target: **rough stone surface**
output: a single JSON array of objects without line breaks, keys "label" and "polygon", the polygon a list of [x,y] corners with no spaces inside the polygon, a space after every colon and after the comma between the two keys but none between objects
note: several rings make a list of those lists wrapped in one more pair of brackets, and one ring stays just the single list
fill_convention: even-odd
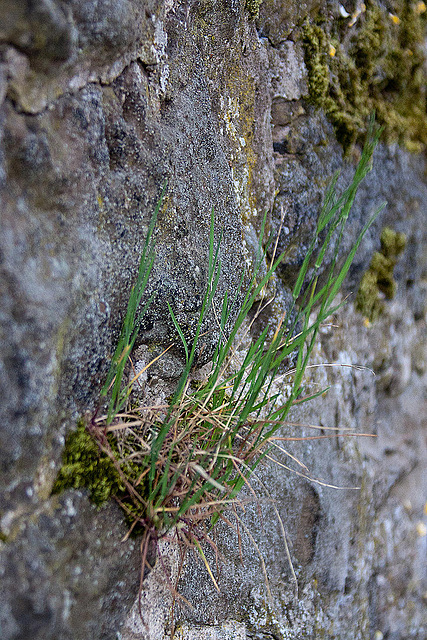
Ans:
[{"label": "rough stone surface", "polygon": [[135,542],[119,543],[126,531],[115,506],[109,505],[98,511],[88,503],[87,497],[75,492],[66,492],[60,499],[54,498],[32,508],[19,505],[21,512],[19,526],[15,513],[12,523],[15,529],[9,531],[8,512],[2,517],[2,530],[8,534],[8,543],[3,545],[0,571],[1,581],[0,628],[2,638],[38,638],[42,639],[112,638],[121,627],[124,607],[131,605],[137,591],[139,550]]},{"label": "rough stone surface", "polygon": [[[170,634],[172,597],[168,582],[177,575],[177,551],[169,540],[160,543],[160,560],[145,582],[141,598],[145,627],[133,602],[139,587],[140,562],[138,541],[119,543],[127,531],[114,504],[96,511],[84,494],[73,492],[51,497],[65,436],[84,412],[94,412],[120,329],[152,213],[166,179],[167,188],[156,231],[156,259],[148,290],[156,295],[138,338],[138,347],[153,355],[178,339],[165,304],[170,301],[189,340],[193,334],[207,280],[208,245],[211,211],[214,207],[216,241],[223,232],[217,305],[226,291],[235,290],[243,268],[251,268],[265,211],[268,233],[275,239],[284,215],[277,249],[287,252],[276,284],[278,305],[285,303],[313,232],[326,185],[336,170],[341,170],[340,187],[348,181],[359,152],[357,146],[346,158],[326,117],[307,101],[309,88],[301,36],[302,25],[320,13],[328,20],[350,21],[355,5],[343,3],[350,16],[344,19],[338,3],[263,0],[256,23],[244,1],[178,0],[1,0],[0,5],[0,391],[0,637],[5,640],[116,640],[160,640]],[[313,363],[361,364],[376,372],[342,367],[313,367],[306,382],[312,390],[332,384],[329,394],[295,413],[294,422],[338,428],[376,434],[377,438],[338,438],[282,443],[325,484],[311,483],[276,464],[266,464],[253,484],[258,497],[244,505],[241,556],[236,531],[222,523],[217,529],[220,595],[216,592],[202,562],[189,555],[178,589],[194,608],[177,601],[174,611],[177,638],[188,640],[335,638],[341,640],[426,640],[426,400],[427,167],[425,157],[382,145],[349,219],[343,247],[348,250],[370,213],[385,199],[388,206],[361,245],[344,291],[355,293],[386,224],[407,236],[407,246],[394,271],[398,294],[371,327],[353,308],[354,294],[329,328],[323,328]],[[152,373],[152,384],[176,379],[183,365],[183,354],[177,345]],[[282,520],[299,585],[297,600],[276,508]],[[284,427],[283,436],[314,434],[308,427]],[[218,338],[214,332],[206,336],[205,359]],[[265,565],[272,597],[268,597],[261,556]],[[213,549],[205,551],[216,572]],[[299,469],[282,453],[279,461]]]}]

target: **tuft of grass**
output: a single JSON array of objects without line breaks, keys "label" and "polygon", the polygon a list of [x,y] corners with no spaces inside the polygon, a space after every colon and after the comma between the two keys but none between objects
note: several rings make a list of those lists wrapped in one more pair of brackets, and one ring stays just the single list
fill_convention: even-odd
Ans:
[{"label": "tuft of grass", "polygon": [[[358,187],[371,168],[372,157],[381,132],[375,132],[372,120],[367,141],[351,183],[339,197],[335,191],[337,175],[328,189],[313,238],[292,293],[294,307],[286,311],[273,329],[267,325],[257,339],[248,346],[243,358],[238,362],[234,356],[237,341],[242,340],[260,311],[250,315],[257,303],[259,311],[264,308],[263,291],[283,258],[275,255],[266,270],[260,269],[266,262],[266,252],[260,244],[256,265],[248,287],[243,291],[244,273],[234,295],[225,294],[221,309],[215,309],[214,300],[220,276],[219,244],[214,243],[214,212],[211,217],[208,272],[208,283],[192,343],[187,342],[170,305],[169,312],[186,355],[184,370],[172,398],[163,406],[132,406],[131,388],[136,378],[124,384],[124,377],[141,318],[150,301],[137,313],[154,259],[153,231],[166,186],[154,213],[141,259],[136,283],[132,290],[122,332],[102,394],[103,402],[109,397],[106,415],[95,416],[87,423],[85,435],[97,449],[97,456],[105,465],[111,480],[108,491],[103,484],[105,495],[113,495],[123,510],[130,525],[129,532],[142,532],[142,565],[144,569],[150,540],[155,542],[174,528],[181,543],[197,550],[207,565],[199,541],[222,515],[224,510],[235,503],[240,491],[275,444],[276,434],[293,405],[318,397],[326,390],[301,398],[304,376],[320,327],[340,306],[335,300],[362,238],[384,206],[380,207],[366,223],[353,247],[343,261],[338,262],[340,243]],[[213,355],[210,374],[203,383],[193,382],[192,371],[204,321],[211,310],[217,319],[221,336]],[[65,458],[61,485],[94,487],[85,483],[85,475],[74,458]],[[290,356],[295,353],[289,393],[285,401],[274,389],[274,383]],[[332,262],[328,268],[325,284],[318,285],[318,275],[323,266],[327,249],[334,246]],[[237,316],[230,331],[226,333],[232,314]],[[91,472],[98,469],[90,455]],[[236,301],[244,298],[236,315]],[[86,456],[77,459],[84,465]],[[259,237],[263,237],[265,220]]]}]

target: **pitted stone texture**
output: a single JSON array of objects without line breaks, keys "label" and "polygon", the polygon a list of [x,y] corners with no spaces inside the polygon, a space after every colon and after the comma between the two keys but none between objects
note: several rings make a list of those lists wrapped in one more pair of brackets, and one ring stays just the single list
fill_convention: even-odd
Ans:
[{"label": "pitted stone texture", "polygon": [[[235,288],[242,270],[242,226],[217,116],[212,107],[202,62],[193,43],[185,44],[192,61],[192,74],[183,87],[182,60],[172,50],[169,60],[170,73],[168,99],[162,103],[158,89],[159,75],[132,62],[111,86],[91,84],[72,95],[64,95],[48,110],[33,116],[18,113],[7,99],[3,105],[2,206],[3,334],[7,376],[2,377],[7,406],[16,422],[11,436],[6,432],[3,450],[5,470],[19,457],[28,455],[24,471],[30,478],[44,445],[44,433],[54,438],[58,428],[47,427],[56,395],[62,411],[91,408],[104,376],[112,348],[119,331],[146,234],[148,222],[165,179],[169,179],[167,195],[156,232],[157,260],[149,283],[157,296],[139,340],[169,344],[173,327],[165,302],[172,301],[178,319],[190,340],[206,289],[210,213],[214,206],[216,240],[223,230],[220,257],[222,267],[217,296],[219,306],[225,291]],[[28,419],[37,424],[32,434]]]},{"label": "pitted stone texture", "polygon": [[[234,289],[243,270],[241,214],[250,210],[254,198],[267,205],[271,198],[271,171],[257,169],[241,194],[236,192],[235,183],[248,153],[252,163],[266,163],[269,131],[265,128],[268,100],[258,55],[262,50],[242,8],[225,9],[227,21],[212,13],[210,25],[217,35],[220,67],[211,58],[197,11],[187,15],[181,7],[164,6],[166,22],[155,32],[160,53],[157,66],[131,62],[111,85],[93,83],[51,102],[49,109],[35,115],[20,114],[8,98],[3,103],[2,183],[4,351],[10,383],[4,377],[6,405],[16,421],[12,436],[6,431],[3,450],[5,470],[22,455],[27,457],[23,467],[28,478],[33,474],[46,432],[51,441],[58,429],[48,426],[56,396],[61,414],[93,407],[122,320],[150,218],[165,178],[169,179],[167,195],[156,232],[157,259],[149,285],[158,297],[145,321],[140,341],[161,346],[170,340],[173,327],[165,302],[171,301],[185,333],[191,340],[207,282],[207,263],[210,211],[215,210],[215,239],[223,232],[220,254],[221,272],[217,297],[218,308],[225,291]],[[163,368],[164,375],[176,377],[183,362],[180,351]],[[230,71],[244,48],[249,51],[240,70]],[[91,14],[96,35],[100,22]],[[108,34],[104,33],[99,42],[101,52]],[[191,24],[196,30],[196,42],[192,39]],[[89,4],[80,10],[89,16]],[[36,427],[28,426],[29,413]],[[180,28],[188,17],[187,31]],[[215,72],[222,69],[217,85]],[[9,78],[9,90],[13,83],[13,73]],[[25,448],[21,443],[25,431]]]},{"label": "pitted stone texture", "polygon": [[246,640],[247,638],[245,626],[243,624],[236,622],[227,622],[220,626],[208,627],[193,627],[186,625],[177,630],[175,637],[179,640]]},{"label": "pitted stone texture", "polygon": [[[425,372],[420,374],[413,348],[424,353],[426,346],[425,316],[416,322],[413,333],[394,342],[395,330],[409,321],[408,294],[404,289],[378,324],[368,327],[349,303],[333,319],[333,326],[323,329],[311,363],[317,366],[308,372],[305,392],[310,393],[331,385],[328,394],[294,412],[290,419],[297,424],[283,427],[281,437],[333,436],[317,440],[277,442],[308,468],[315,481],[311,483],[282,468],[281,463],[302,474],[305,470],[278,450],[271,453],[281,464],[268,463],[259,468],[250,483],[258,497],[256,502],[249,491],[241,498],[249,500],[238,512],[244,523],[239,523],[242,556],[237,532],[224,524],[218,527],[215,539],[219,552],[218,572],[213,550],[207,544],[205,552],[221,591],[217,594],[201,563],[189,556],[189,563],[181,580],[181,593],[193,604],[191,609],[183,607],[175,616],[197,624],[218,624],[219,620],[244,619],[248,638],[296,639],[326,634],[335,640],[366,640],[379,630],[385,636],[425,640],[426,617],[423,598],[427,587],[426,578],[419,566],[420,556],[425,551],[425,499],[427,488],[424,470],[427,456],[424,434],[427,417]],[[394,388],[383,387],[381,377],[397,353],[410,362],[410,375],[396,367]],[[285,528],[291,557],[298,580],[297,600],[279,520],[271,502],[276,506]],[[377,437],[346,437],[347,429]],[[260,553],[264,562],[272,595],[269,599]],[[390,350],[377,361],[378,355],[390,338]],[[370,370],[345,366],[357,363],[375,370],[376,378]],[[337,429],[339,437],[335,438],[329,428]],[[302,425],[319,425],[320,431]],[[226,517],[237,526],[230,511]]]},{"label": "pitted stone texture", "polygon": [[302,0],[302,3],[295,0],[263,0],[260,6],[260,13],[257,24],[260,34],[268,39],[272,46],[276,47],[288,39],[292,39],[292,33],[297,25],[299,26],[308,14],[324,13],[325,9],[324,4],[321,0]]},{"label": "pitted stone texture", "polygon": [[[251,265],[263,213],[270,210],[276,193],[271,231],[277,233],[283,210],[284,221],[278,247],[288,252],[280,273],[286,286],[292,283],[316,222],[322,195],[334,170],[342,168],[345,181],[355,164],[344,160],[325,119],[305,103],[305,75],[296,30],[321,4],[263,0],[257,30],[242,2],[105,0],[41,0],[30,3],[5,0],[0,7],[0,107],[1,271],[0,294],[1,499],[2,636],[9,640],[92,640],[115,638],[138,584],[140,554],[118,544],[125,531],[114,508],[97,514],[79,493],[65,510],[49,497],[66,434],[85,410],[93,413],[118,336],[152,212],[167,177],[168,189],[156,233],[158,259],[149,285],[158,295],[139,337],[142,349],[159,349],[177,339],[165,303],[170,300],[190,339],[205,288],[211,208],[215,208],[215,239],[224,230],[220,254],[222,267],[217,304],[227,288],[233,292],[244,265]],[[372,210],[385,198],[390,205],[361,248],[347,288],[354,290],[379,243],[380,228],[385,222],[408,235],[408,248],[395,270],[399,295],[375,328],[351,311],[337,319],[337,333],[323,334],[317,362],[358,362],[372,367],[378,375],[375,389],[366,372],[346,370],[342,378],[329,371],[312,382],[315,390],[331,381],[334,389],[299,420],[378,432],[377,444],[351,439],[284,443],[320,478],[332,484],[363,487],[361,492],[335,490],[287,475],[280,467],[265,468],[263,479],[283,518],[300,585],[300,601],[294,602],[294,588],[276,514],[261,485],[257,488],[261,504],[245,505],[250,536],[242,529],[243,565],[236,531],[218,528],[221,550],[227,559],[217,596],[201,562],[188,565],[181,588],[195,606],[193,611],[177,611],[177,620],[187,631],[240,621],[249,638],[296,638],[327,634],[338,640],[365,640],[377,631],[394,638],[423,640],[425,587],[417,568],[423,552],[421,487],[425,479],[425,358],[426,200],[425,161],[392,148],[380,149],[343,241],[348,247]],[[172,379],[179,375],[184,356],[178,347],[154,374]],[[265,559],[274,603],[269,603],[255,540]],[[217,337],[206,333],[206,355]],[[84,562],[87,571],[76,578],[75,569]],[[206,551],[212,567],[217,567],[212,549]]]},{"label": "pitted stone texture", "polygon": [[[234,293],[244,268],[242,214],[269,206],[272,196],[271,133],[266,125],[270,97],[265,89],[267,58],[261,56],[257,34],[241,3],[210,8],[209,26],[218,42],[212,56],[210,35],[204,30],[200,4],[145,2],[41,2],[1,4],[0,116],[1,120],[0,177],[1,201],[1,335],[1,480],[0,517],[5,517],[2,538],[17,532],[34,553],[33,583],[43,596],[47,579],[37,559],[42,552],[27,540],[28,530],[20,525],[45,505],[59,465],[64,436],[83,412],[94,412],[122,323],[152,213],[166,178],[169,184],[156,229],[156,261],[148,287],[157,294],[137,342],[160,350],[174,340],[178,347],[155,374],[176,379],[185,359],[165,302],[170,301],[187,338],[191,342],[207,283],[210,219],[214,208],[216,243],[222,233],[220,252],[221,270],[215,304],[219,310],[226,290]],[[73,638],[75,619],[61,627],[56,613],[50,622],[31,608],[23,627],[38,624],[38,632]],[[101,625],[111,614],[91,599],[83,603]],[[237,172],[244,172],[247,161],[258,167],[239,192]],[[205,359],[218,340],[214,330],[203,337]],[[4,598],[27,598],[24,580]],[[59,570],[56,590],[69,590],[67,573]],[[48,538],[46,555],[55,556],[57,541]],[[98,598],[115,592],[111,583],[106,580]],[[91,520],[83,508],[81,519],[91,529]],[[61,514],[53,514],[53,522],[61,526]],[[248,53],[240,66],[243,48]]]},{"label": "pitted stone texture", "polygon": [[171,628],[173,621],[174,600],[173,591],[178,575],[180,563],[180,550],[174,538],[174,533],[170,532],[167,539],[160,540],[156,545],[158,557],[155,566],[145,579],[142,589],[132,607],[120,633],[120,640],[166,640],[171,637]]},{"label": "pitted stone texture", "polygon": [[84,0],[72,0],[65,2],[54,0],[39,0],[30,4],[22,0],[7,0],[0,6],[0,44],[5,61],[9,69],[9,95],[23,112],[38,113],[56,100],[62,94],[82,88],[89,82],[112,82],[132,60],[140,59],[144,64],[158,64],[160,55],[158,34],[161,23],[162,1],[150,0],[142,4],[136,0],[127,0],[91,2]]},{"label": "pitted stone texture", "polygon": [[287,40],[276,48],[268,47],[268,51],[270,59],[271,87],[273,100],[283,98],[287,104],[292,104],[292,101],[296,101],[307,95],[308,90],[307,83],[307,74],[304,62],[304,53],[301,43],[297,43]]},{"label": "pitted stone texture", "polygon": [[117,508],[111,504],[104,507],[98,512],[81,493],[68,492],[59,499],[55,498],[47,501],[35,511],[28,508],[18,528],[8,529],[13,522],[12,514],[4,513],[1,522],[3,532],[7,534],[7,543],[0,542],[0,637],[4,640],[22,640],[30,638],[37,640],[75,640],[79,639],[110,640],[120,628],[123,615],[123,606],[130,605],[137,591],[138,577],[139,545],[131,540],[121,545],[120,541],[126,532],[126,527],[119,521]]}]

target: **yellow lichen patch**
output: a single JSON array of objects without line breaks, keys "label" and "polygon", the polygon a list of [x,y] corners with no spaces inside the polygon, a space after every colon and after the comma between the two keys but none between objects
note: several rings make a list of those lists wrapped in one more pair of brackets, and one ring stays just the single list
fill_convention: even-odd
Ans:
[{"label": "yellow lichen patch", "polygon": [[231,67],[227,79],[227,91],[228,97],[221,97],[220,101],[222,122],[224,122],[224,131],[227,135],[231,143],[231,156],[230,161],[232,181],[238,204],[244,222],[248,221],[252,216],[257,214],[254,196],[252,192],[253,172],[257,162],[257,157],[253,149],[253,144],[255,121],[254,109],[255,105],[255,88],[253,78],[243,75],[240,69]]},{"label": "yellow lichen patch", "polygon": [[369,268],[361,280],[355,303],[356,310],[362,313],[365,317],[365,321],[369,323],[373,322],[380,316],[384,309],[384,297],[390,300],[395,296],[397,285],[393,277],[393,271],[397,261],[398,257],[404,249],[406,244],[406,238],[404,234],[398,233],[387,227],[385,227],[381,235],[381,251],[374,253]]},{"label": "yellow lichen patch", "polygon": [[400,18],[396,15],[392,13],[389,12],[389,16],[391,20],[394,24],[399,25],[401,22]]}]

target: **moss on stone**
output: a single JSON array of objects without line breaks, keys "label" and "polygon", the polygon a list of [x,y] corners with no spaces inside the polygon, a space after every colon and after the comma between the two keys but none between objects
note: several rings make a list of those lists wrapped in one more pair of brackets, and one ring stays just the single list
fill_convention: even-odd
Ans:
[{"label": "moss on stone", "polygon": [[355,22],[336,19],[330,23],[314,24],[306,21],[303,29],[302,38],[305,50],[305,61],[308,74],[309,100],[318,107],[322,108],[334,126],[338,139],[346,150],[363,135],[369,115],[375,110],[379,122],[384,126],[384,139],[388,142],[398,142],[411,151],[421,151],[427,147],[427,128],[426,81],[424,45],[427,13],[420,13],[415,5],[407,0],[398,0],[395,8],[396,16],[372,1],[366,4],[366,11],[360,13]]},{"label": "moss on stone", "polygon": [[90,493],[90,499],[99,507],[112,496],[122,494],[125,488],[115,467],[107,455],[101,452],[96,442],[87,429],[84,420],[80,420],[77,429],[68,436],[63,453],[63,463],[53,487],[52,493],[60,493],[67,489],[88,489]]},{"label": "moss on stone", "polygon": [[309,96],[309,100],[317,106],[323,106],[329,90],[330,78],[330,73],[327,58],[327,54],[326,50],[327,44],[327,36],[320,26],[312,24],[306,21],[303,31],[303,40],[305,51],[305,62],[308,74]]},{"label": "moss on stone", "polygon": [[382,232],[380,241],[381,243],[381,251],[386,257],[391,259],[396,260],[405,248],[406,244],[406,237],[404,233],[396,232],[389,227],[385,227]]},{"label": "moss on stone", "polygon": [[78,423],[77,429],[68,436],[64,447],[62,464],[52,490],[52,494],[58,494],[68,489],[88,489],[90,499],[98,508],[111,498],[119,498],[118,502],[124,513],[125,521],[132,526],[132,533],[136,536],[140,531],[140,527],[135,525],[135,521],[142,524],[145,514],[142,504],[138,506],[136,502],[132,499],[125,485],[123,478],[130,484],[138,486],[139,495],[144,495],[146,486],[140,479],[141,469],[137,464],[128,459],[122,459],[116,438],[111,432],[105,436],[108,441],[104,445],[110,449],[122,471],[122,476],[107,454],[102,451],[95,437],[90,432],[84,419],[80,419]]},{"label": "moss on stone", "polygon": [[247,11],[252,19],[256,19],[258,17],[259,13],[260,6],[262,2],[262,0],[246,0],[245,3],[245,7]]},{"label": "moss on stone", "polygon": [[380,296],[381,292],[385,298],[391,300],[396,294],[397,284],[393,276],[393,271],[399,256],[405,248],[406,242],[406,236],[387,227],[385,227],[381,235],[381,251],[374,254],[369,268],[362,278],[356,298],[355,304],[356,310],[362,313],[371,322],[375,321],[382,313],[384,309],[384,302]]}]

